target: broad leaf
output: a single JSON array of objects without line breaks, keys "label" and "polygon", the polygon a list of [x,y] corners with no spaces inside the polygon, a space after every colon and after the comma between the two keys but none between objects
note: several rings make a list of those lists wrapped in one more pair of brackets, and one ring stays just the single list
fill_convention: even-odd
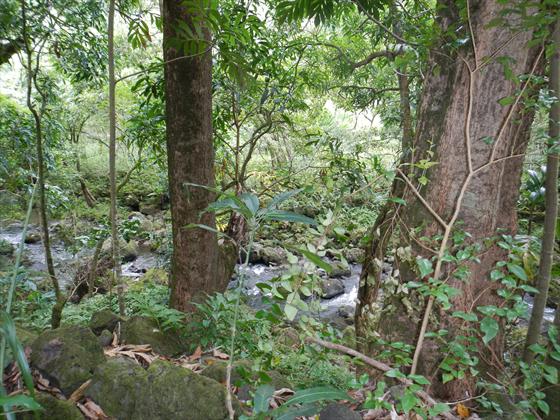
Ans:
[{"label": "broad leaf", "polygon": [[264,220],[275,221],[280,221],[301,223],[311,225],[315,225],[317,224],[315,220],[306,216],[298,214],[293,212],[281,210],[273,210],[264,212],[263,217]]},{"label": "broad leaf", "polygon": [[301,248],[295,248],[295,247],[291,249],[293,249],[299,252],[307,258],[307,259],[318,267],[324,270],[329,274],[332,272],[332,266],[326,262],[321,259],[318,255],[308,250]]},{"label": "broad leaf", "polygon": [[483,340],[484,344],[488,344],[493,338],[495,338],[499,330],[499,325],[497,321],[490,317],[486,317],[482,319],[480,326],[481,331],[484,333]]},{"label": "broad leaf", "polygon": [[273,386],[268,384],[266,384],[258,387],[255,392],[254,401],[254,406],[253,406],[255,414],[267,411],[269,406],[269,402],[275,390]]},{"label": "broad leaf", "polygon": [[296,392],[294,396],[284,403],[288,405],[299,404],[306,404],[320,401],[349,400],[351,399],[346,392],[335,388],[329,387],[317,387],[315,388],[305,389]]}]

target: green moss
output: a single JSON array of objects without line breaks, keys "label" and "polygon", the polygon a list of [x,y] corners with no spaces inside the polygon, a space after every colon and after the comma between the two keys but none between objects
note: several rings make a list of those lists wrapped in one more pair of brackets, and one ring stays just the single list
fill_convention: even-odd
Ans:
[{"label": "green moss", "polygon": [[[60,400],[49,394],[40,392],[36,394],[35,399],[42,407],[44,409],[38,413],[40,420],[83,420],[83,417],[80,411],[73,402],[66,400]],[[31,420],[35,418],[33,413],[26,413],[20,417],[24,420]]]},{"label": "green moss", "polygon": [[99,366],[95,371],[90,385],[86,391],[86,396],[91,398],[102,407],[105,413],[110,416],[120,419],[149,419],[151,415],[149,409],[150,391],[147,372],[140,366],[131,360],[123,358],[114,358]]},{"label": "green moss", "polygon": [[172,332],[162,331],[155,320],[146,317],[136,316],[123,324],[121,338],[124,343],[131,344],[150,344],[154,352],[171,357],[186,351],[187,346],[177,335]]},{"label": "green moss", "polygon": [[[153,397],[151,402],[153,411],[158,414],[159,418],[171,419],[178,418],[184,418],[187,412],[192,419],[223,420],[229,416],[225,405],[226,395],[226,388],[212,379],[197,374],[187,369],[175,366],[168,362],[157,360],[148,368],[149,380],[151,384]],[[237,412],[240,413],[240,403],[234,398],[234,406]]]},{"label": "green moss", "polygon": [[107,330],[111,332],[114,330],[118,322],[123,319],[108,309],[104,309],[93,314],[88,326],[92,330],[94,334],[99,335],[103,330]]},{"label": "green moss", "polygon": [[105,360],[102,348],[99,344],[96,336],[87,328],[76,326],[70,326],[44,332],[32,343],[31,363],[68,396],[76,389],[91,377],[95,368]]}]

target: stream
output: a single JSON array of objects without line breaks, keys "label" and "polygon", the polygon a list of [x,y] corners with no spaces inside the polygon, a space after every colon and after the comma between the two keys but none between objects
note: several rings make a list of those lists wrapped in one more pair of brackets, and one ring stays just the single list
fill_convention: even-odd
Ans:
[{"label": "stream", "polygon": [[[339,278],[344,287],[339,294],[329,299],[321,299],[322,312],[317,316],[341,328],[347,325],[352,325],[361,268],[361,264],[351,264],[349,273]],[[257,264],[252,264],[246,267],[238,266],[237,272],[244,275],[244,292],[247,297],[248,304],[255,309],[266,307],[263,302],[261,290],[257,287],[257,283],[269,281],[283,273],[284,268],[280,266]],[[61,285],[65,289],[72,281],[79,265],[86,258],[93,254],[93,250],[85,248],[75,254],[68,251],[62,242],[53,240],[52,251],[56,271]],[[147,270],[161,265],[160,257],[141,246],[137,256],[133,261],[122,263],[122,275],[131,278],[140,278]],[[32,272],[45,272],[44,251],[42,241],[32,243],[25,243],[24,248],[24,254],[23,265]],[[4,240],[10,243],[17,249],[21,240],[22,232],[22,225],[16,223],[0,229],[0,240]],[[544,316],[543,329],[554,320],[555,309],[547,307]],[[523,299],[527,303],[530,314],[533,304],[533,297],[526,294]],[[38,226],[30,226],[28,232],[38,233]],[[237,281],[234,277],[230,284],[230,288],[237,286]],[[522,319],[519,324],[526,325],[527,321]]]}]

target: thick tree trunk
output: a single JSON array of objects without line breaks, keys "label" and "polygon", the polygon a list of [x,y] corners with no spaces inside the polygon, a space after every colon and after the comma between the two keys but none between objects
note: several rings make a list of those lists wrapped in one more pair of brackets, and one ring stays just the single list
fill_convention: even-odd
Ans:
[{"label": "thick tree trunk", "polygon": [[[165,78],[166,88],[166,114],[168,165],[173,237],[173,249],[171,273],[171,306],[177,309],[187,311],[193,310],[192,299],[196,296],[224,290],[224,283],[218,274],[219,254],[216,233],[199,228],[188,228],[189,223],[203,224],[215,230],[215,216],[208,212],[202,213],[214,199],[214,194],[206,189],[187,184],[215,187],[214,152],[212,140],[212,77],[211,36],[200,15],[195,16],[185,10],[180,0],[163,0]],[[198,41],[198,53],[192,47],[196,42],[178,38],[183,31],[176,31],[180,24],[187,24],[195,33],[204,33],[204,42]],[[203,27],[200,32],[194,30],[195,24]]]},{"label": "thick tree trunk", "polygon": [[[521,87],[505,77],[504,67],[495,60],[483,61],[494,55],[511,57],[510,69],[516,76],[540,71],[540,47],[530,48],[526,45],[533,33],[526,31],[513,36],[515,30],[488,25],[491,20],[498,17],[503,8],[497,1],[470,1],[470,13],[474,41],[453,52],[446,45],[438,52],[431,52],[420,106],[414,144],[414,163],[424,159],[438,163],[426,172],[430,182],[420,190],[426,202],[443,221],[454,226],[455,221],[462,221],[461,229],[470,233],[474,242],[493,236],[499,231],[511,234],[516,230],[516,206],[523,158],[534,111],[524,109],[516,102],[502,107],[497,101],[504,97],[515,97]],[[391,294],[386,297],[380,317],[371,315],[373,303],[361,292],[357,311],[358,335],[367,345],[374,342],[372,331],[378,331],[384,340],[405,342],[415,345],[419,335],[424,306],[422,299]],[[399,221],[403,247],[410,244],[413,258],[397,254],[395,264],[400,272],[400,282],[420,281],[409,261],[413,262],[416,255],[430,257],[434,256],[418,238],[444,234],[443,226],[409,188],[405,194],[408,203],[401,211]],[[480,264],[471,264],[467,281],[460,281],[448,276],[451,267],[442,264],[440,280],[448,278],[448,284],[460,290],[460,295],[453,299],[453,311],[472,312],[474,306],[499,304],[498,283],[488,281],[488,275],[497,261],[505,259],[508,253],[493,245],[480,256]],[[473,380],[453,381],[444,386],[438,383],[438,366],[440,361],[439,343],[428,339],[421,348],[418,373],[423,374],[434,382],[433,389],[440,397],[460,399],[473,390]],[[454,1],[440,1],[438,24],[445,30],[453,24],[460,24],[468,31],[468,22],[461,22]],[[459,328],[448,313],[435,308],[427,330],[449,329],[446,341],[451,341]],[[488,348],[481,349],[482,364],[486,366],[500,366],[504,339],[499,333]],[[416,167],[409,176],[415,185],[422,171]],[[368,258],[376,258],[377,248],[375,241],[368,249]],[[411,240],[413,228],[422,228]],[[395,179],[395,184],[403,183],[403,179]],[[381,318],[377,325],[370,321]],[[526,94],[533,90],[525,88]]]}]

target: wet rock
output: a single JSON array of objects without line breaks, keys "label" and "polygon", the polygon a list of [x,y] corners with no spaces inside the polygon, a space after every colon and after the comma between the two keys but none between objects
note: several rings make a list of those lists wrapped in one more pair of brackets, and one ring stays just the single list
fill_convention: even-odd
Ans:
[{"label": "wet rock", "polygon": [[138,220],[140,229],[144,232],[152,232],[154,228],[152,221],[148,219],[145,215],[140,212],[135,212],[129,213],[128,219],[131,220]]},{"label": "wet rock", "polygon": [[[38,412],[38,418],[41,420],[83,420],[84,418],[75,404],[71,401],[58,399],[50,394],[41,392],[37,392],[34,399],[42,406],[44,410]],[[28,412],[18,417],[18,419],[27,420],[37,419],[32,412]]]},{"label": "wet rock", "polygon": [[186,351],[186,344],[180,339],[176,333],[172,332],[168,332],[161,330],[156,321],[146,317],[137,316],[122,324],[121,341],[127,344],[150,344],[154,352],[170,357],[176,356]]},{"label": "wet rock", "polygon": [[333,403],[326,406],[319,414],[319,420],[361,420],[362,416],[358,413],[352,410],[346,406],[341,404]]},{"label": "wet rock", "polygon": [[145,215],[151,215],[151,216],[155,215],[161,211],[161,207],[159,204],[153,203],[140,203],[139,208],[140,213],[144,214]]},{"label": "wet rock", "polygon": [[322,286],[322,292],[321,297],[325,299],[330,299],[340,295],[344,293],[345,289],[343,282],[339,279],[335,278],[328,278],[323,281]]},{"label": "wet rock", "polygon": [[99,336],[98,339],[99,344],[103,347],[106,347],[111,346],[113,339],[113,335],[110,331],[106,330],[103,330]]},{"label": "wet rock", "polygon": [[331,263],[332,270],[330,274],[329,273],[329,277],[334,278],[336,278],[347,277],[351,275],[351,271],[350,267],[346,264],[340,263],[341,262],[337,262],[332,264]]},{"label": "wet rock", "polygon": [[108,332],[113,332],[119,321],[123,321],[123,319],[118,315],[107,309],[106,309],[93,313],[90,321],[88,325],[95,335],[100,335],[104,329],[110,331]]},{"label": "wet rock", "polygon": [[[137,242],[133,240],[127,242],[123,239],[119,239],[119,253],[123,262],[130,262],[135,260],[138,256],[139,248]],[[110,237],[102,244],[102,254],[112,254],[112,242]]]},{"label": "wet rock", "polygon": [[41,235],[37,232],[28,232],[25,237],[24,242],[27,244],[33,244],[37,243],[41,241]]},{"label": "wet rock", "polygon": [[77,326],[71,326],[43,332],[32,344],[31,364],[43,374],[67,396],[91,377],[95,368],[105,361],[103,350],[96,337],[90,329]]},{"label": "wet rock", "polygon": [[364,250],[359,248],[350,248],[345,250],[344,249],[343,254],[345,258],[348,262],[353,264],[357,263],[361,263],[363,262],[364,254]]},{"label": "wet rock", "polygon": [[112,358],[97,368],[94,373],[91,384],[85,391],[85,395],[93,399],[104,411],[108,415],[117,419],[149,419],[150,413],[149,401],[151,396],[148,379],[148,373],[139,365],[130,359],[124,358]]},{"label": "wet rock", "polygon": [[273,264],[278,265],[284,264],[287,260],[286,252],[283,248],[279,247],[269,246],[264,246],[256,245],[250,257],[250,262],[256,264],[262,264],[269,265]]},{"label": "wet rock", "polygon": [[349,320],[353,320],[354,316],[355,308],[349,305],[347,305],[341,307],[337,309],[337,315],[346,320],[351,319]]},{"label": "wet rock", "polygon": [[0,256],[12,257],[13,256],[15,251],[15,247],[9,242],[2,239],[0,239]]}]

